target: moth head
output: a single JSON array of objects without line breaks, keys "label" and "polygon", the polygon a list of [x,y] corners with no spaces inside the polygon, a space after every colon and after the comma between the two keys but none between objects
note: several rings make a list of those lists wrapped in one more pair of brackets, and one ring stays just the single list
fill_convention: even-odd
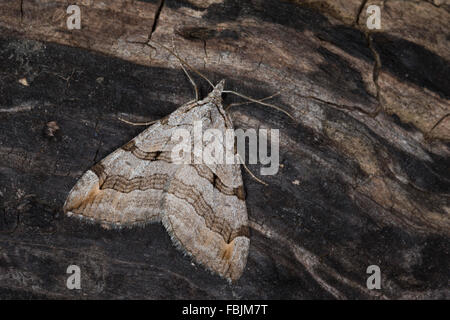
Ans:
[{"label": "moth head", "polygon": [[209,94],[208,96],[212,98],[221,98],[222,93],[224,89],[225,79],[222,79],[214,88]]}]

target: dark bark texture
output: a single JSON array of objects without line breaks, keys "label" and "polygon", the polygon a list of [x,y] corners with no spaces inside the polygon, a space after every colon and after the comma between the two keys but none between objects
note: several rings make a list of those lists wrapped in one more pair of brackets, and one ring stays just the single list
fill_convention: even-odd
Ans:
[{"label": "dark bark texture", "polygon": [[[450,7],[445,1],[373,1],[349,0],[269,1],[257,0],[123,1],[1,0],[0,11],[0,298],[215,299],[397,299],[401,298],[424,299],[450,298],[449,285],[450,215],[450,63],[449,29]],[[175,249],[163,227],[157,224],[130,229],[110,230],[63,216],[62,206],[70,189],[85,170],[145,129],[122,123],[119,117],[132,121],[149,121],[163,117],[193,98],[193,91],[176,58],[160,47],[144,45],[148,39],[173,47],[180,56],[215,83],[226,78],[226,87],[257,99],[279,92],[271,101],[292,113],[295,121],[275,109],[253,104],[232,107],[230,113],[236,128],[278,128],[280,132],[280,169],[276,175],[260,177],[270,185],[262,186],[243,170],[251,230],[251,245],[247,267],[241,279],[233,285],[197,265]],[[82,269],[82,290],[66,289],[66,268],[74,263]],[[81,30],[67,30],[67,5],[78,4],[81,9]],[[381,290],[368,290],[366,285],[368,265],[378,265],[381,270]],[[376,4],[381,8],[381,30],[367,29],[367,6]],[[210,88],[200,77],[194,76],[204,96]],[[242,101],[225,93],[225,104]],[[259,165],[248,166],[258,176]]]}]

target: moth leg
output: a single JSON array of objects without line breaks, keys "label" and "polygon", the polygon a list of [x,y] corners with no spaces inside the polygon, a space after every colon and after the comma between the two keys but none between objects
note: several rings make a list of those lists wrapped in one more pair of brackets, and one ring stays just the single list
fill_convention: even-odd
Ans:
[{"label": "moth leg", "polygon": [[265,186],[268,186],[268,183],[265,182],[255,176],[252,172],[245,164],[245,162],[239,154],[238,153],[239,160],[240,158],[241,163],[245,169],[250,175],[254,180],[261,184]]},{"label": "moth leg", "polygon": [[[238,96],[247,100],[251,102],[270,107],[284,113],[285,114],[294,121],[296,121],[296,119],[287,111],[273,104],[262,102],[267,98],[262,99],[258,100],[247,96],[237,92],[230,90],[224,90],[221,92],[226,93],[230,93]],[[232,105],[228,106],[226,108],[227,111],[231,106]],[[266,98],[272,97],[273,96],[270,96]]]},{"label": "moth leg", "polygon": [[120,118],[117,119],[119,120],[130,125],[137,126],[147,126],[155,123],[162,119],[160,119],[148,122],[133,122]]},{"label": "moth leg", "polygon": [[[224,109],[227,111],[232,107],[241,105],[245,105],[253,103],[256,103],[252,101],[248,101],[246,102],[242,102],[232,103],[226,106]],[[265,97],[261,99],[257,99],[258,102],[260,102],[268,100],[276,96],[280,95],[283,90],[281,90],[277,92],[276,93],[269,96]]]}]

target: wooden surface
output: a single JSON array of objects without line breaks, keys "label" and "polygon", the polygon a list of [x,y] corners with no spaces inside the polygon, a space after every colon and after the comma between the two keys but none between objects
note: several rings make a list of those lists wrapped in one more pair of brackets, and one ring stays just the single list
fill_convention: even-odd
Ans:
[{"label": "wooden surface", "polygon": [[[449,285],[450,188],[449,151],[450,130],[449,37],[450,6],[443,1],[229,1],[73,1],[82,8],[82,30],[66,30],[67,1],[1,1],[0,11],[0,298],[134,298],[157,299],[197,298],[346,299],[450,298]],[[261,177],[270,185],[265,187],[243,172],[251,230],[251,245],[248,263],[242,279],[232,285],[194,264],[175,249],[161,224],[122,230],[107,230],[63,216],[61,208],[70,189],[85,170],[143,130],[118,121],[118,116],[135,122],[161,118],[193,98],[193,91],[177,60],[165,50],[144,45],[148,38],[176,49],[177,53],[215,83],[224,78],[227,87],[258,99],[283,90],[272,102],[290,111],[296,121],[273,109],[251,104],[230,109],[235,128],[280,128],[280,169],[277,175]],[[66,289],[66,268],[73,263],[82,268],[82,290]],[[377,264],[381,269],[382,290],[366,289],[366,267]],[[366,29],[367,5],[378,4],[381,9],[381,30]],[[209,91],[208,84],[196,77],[203,95]],[[231,95],[224,95],[225,103],[240,101]],[[248,166],[258,174],[259,165]],[[25,77],[28,85],[18,82]]]}]

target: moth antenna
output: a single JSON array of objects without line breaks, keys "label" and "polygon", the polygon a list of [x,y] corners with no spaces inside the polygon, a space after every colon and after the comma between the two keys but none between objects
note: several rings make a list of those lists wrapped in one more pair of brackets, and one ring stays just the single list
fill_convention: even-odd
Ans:
[{"label": "moth antenna", "polygon": [[[188,72],[187,71],[183,64],[184,63],[180,63],[180,65],[184,72],[186,74],[194,88],[195,92],[195,101],[198,101],[199,99],[199,95],[198,88],[195,82]],[[172,38],[172,42],[173,52],[176,53],[176,49],[174,43],[173,36]]]},{"label": "moth antenna", "polygon": [[198,101],[199,99],[198,87],[185,68],[183,64],[181,64],[181,66],[183,70],[189,79],[194,88],[195,92],[195,101]]},{"label": "moth antenna", "polygon": [[[190,76],[183,67],[183,65],[187,66],[190,70],[194,72],[208,82],[209,85],[213,88],[215,87],[211,81],[207,77],[197,70],[191,66],[175,52],[171,49],[164,45],[153,40],[149,40],[148,42],[152,42],[158,45],[163,48],[169,52],[179,60],[181,64],[183,69],[188,76],[196,91],[196,100],[198,95],[198,89]],[[282,90],[275,94],[271,96],[267,97],[263,99],[257,100],[234,91],[228,90],[224,90],[223,93],[231,93],[241,97],[255,103],[270,107],[280,111],[284,113],[294,121],[296,120],[290,113],[283,109],[275,105],[263,102],[264,101],[279,94],[284,90]],[[232,104],[227,107],[228,110],[232,106],[237,104]]]},{"label": "moth antenna", "polygon": [[167,50],[169,52],[179,60],[181,64],[183,64],[189,68],[190,70],[194,72],[208,82],[213,89],[215,87],[211,81],[204,75],[200,72],[191,66],[177,54],[171,49],[162,44],[159,43],[153,40],[149,40],[149,42],[152,42]]},{"label": "moth antenna", "polygon": [[264,185],[264,186],[268,186],[268,184],[255,176],[245,164],[245,162],[239,154],[238,155],[241,161],[241,163],[245,169],[251,176],[254,179],[258,182]]},{"label": "moth antenna", "polygon": [[146,126],[156,123],[160,119],[148,122],[131,122],[121,118],[118,118],[118,120],[119,120],[130,125],[137,126]]},{"label": "moth antenna", "polygon": [[223,93],[231,93],[248,100],[255,103],[270,107],[282,112],[292,119],[293,121],[297,121],[296,120],[290,113],[283,109],[275,105],[268,103],[262,101],[266,99],[263,99],[257,100],[253,98],[249,97],[234,91],[228,90],[224,90]]}]

